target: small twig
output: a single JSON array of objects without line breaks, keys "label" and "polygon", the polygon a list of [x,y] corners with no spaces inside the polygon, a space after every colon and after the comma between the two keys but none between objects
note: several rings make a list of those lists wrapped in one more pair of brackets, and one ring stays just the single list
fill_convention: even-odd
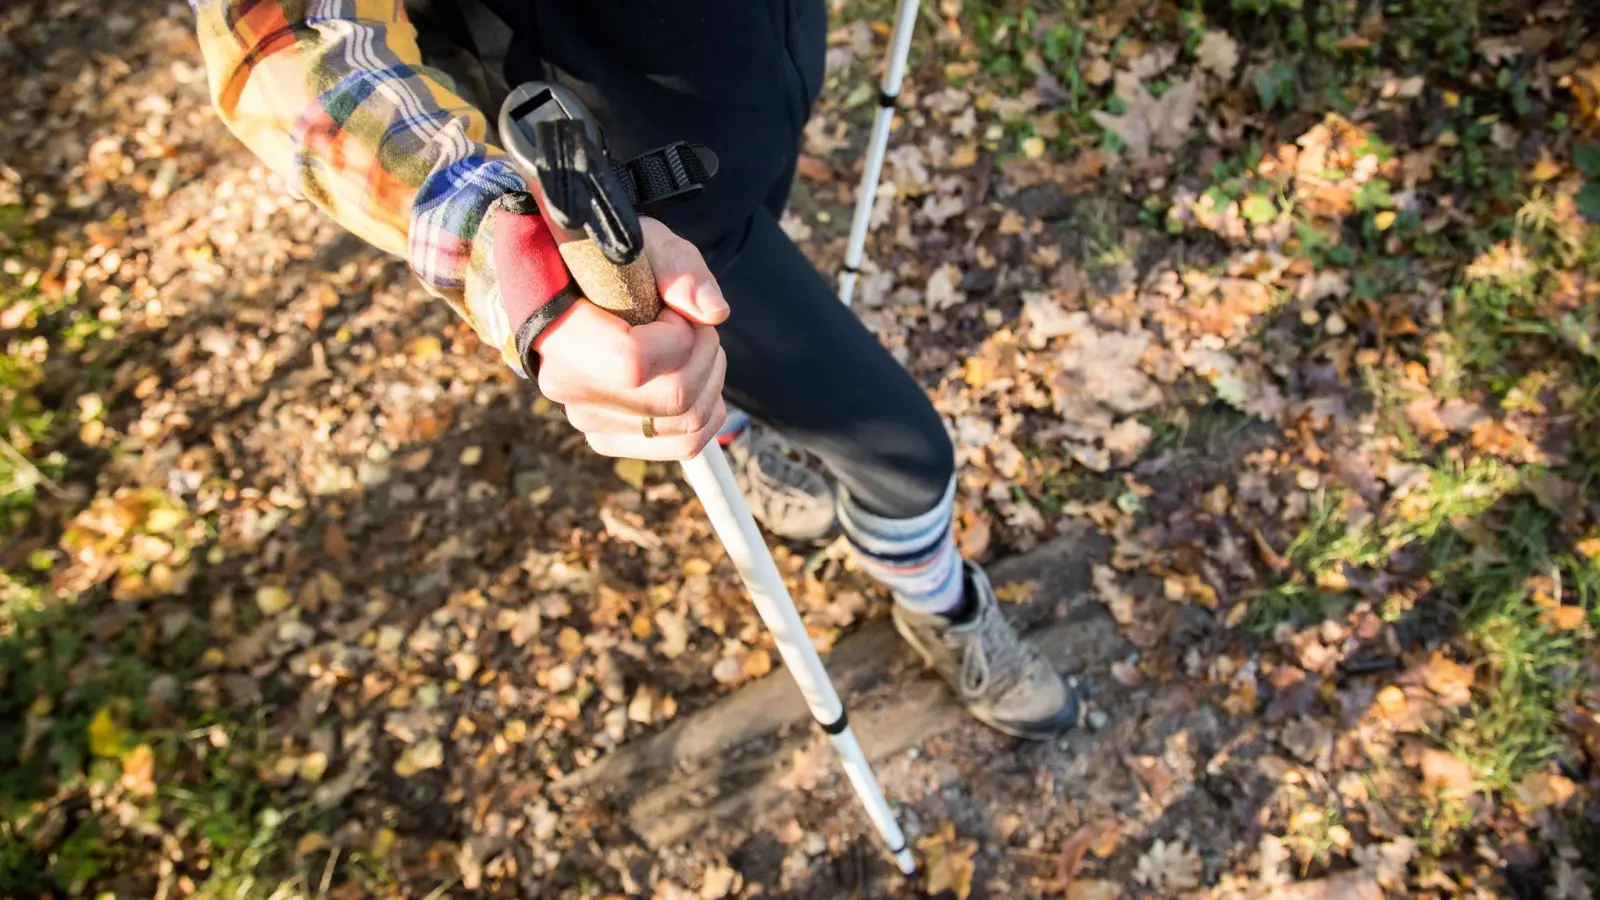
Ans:
[{"label": "small twig", "polygon": [[341,850],[335,846],[330,854],[324,870],[318,891],[318,897],[325,897],[329,891],[335,867]]},{"label": "small twig", "polygon": [[445,892],[461,880],[459,875],[449,881],[442,883],[425,897],[424,900],[437,900],[444,895]]},{"label": "small twig", "polygon": [[67,498],[66,492],[53,480],[39,469],[35,464],[24,455],[4,436],[0,436],[0,447],[17,465],[30,472],[55,498],[63,500]]}]

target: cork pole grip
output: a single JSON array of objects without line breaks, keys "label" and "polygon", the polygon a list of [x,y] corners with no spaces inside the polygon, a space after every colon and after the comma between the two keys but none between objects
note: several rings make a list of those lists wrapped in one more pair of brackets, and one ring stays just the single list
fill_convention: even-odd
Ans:
[{"label": "cork pole grip", "polygon": [[653,322],[664,308],[657,289],[654,273],[646,256],[642,254],[627,266],[619,266],[606,258],[593,240],[574,240],[559,245],[560,252],[574,278],[588,300],[635,326]]}]

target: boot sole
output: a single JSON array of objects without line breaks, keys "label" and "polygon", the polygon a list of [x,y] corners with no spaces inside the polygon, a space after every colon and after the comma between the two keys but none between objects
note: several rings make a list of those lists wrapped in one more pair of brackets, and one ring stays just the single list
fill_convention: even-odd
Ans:
[{"label": "boot sole", "polygon": [[1076,693],[1069,693],[1069,702],[1056,713],[1047,719],[1039,721],[1019,724],[1002,722],[982,715],[968,707],[968,711],[977,719],[984,724],[1011,737],[1036,741],[1047,741],[1073,730],[1078,722],[1080,706]]}]

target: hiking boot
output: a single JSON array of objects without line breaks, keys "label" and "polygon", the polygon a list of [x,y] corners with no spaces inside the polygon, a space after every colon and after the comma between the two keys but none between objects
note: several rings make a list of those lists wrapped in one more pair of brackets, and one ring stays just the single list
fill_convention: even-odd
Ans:
[{"label": "hiking boot", "polygon": [[819,541],[832,533],[835,523],[835,491],[819,470],[820,466],[811,455],[784,440],[778,433],[750,422],[729,444],[728,451],[737,479],[744,491],[755,518],[774,534],[782,539],[799,542]]},{"label": "hiking boot", "polygon": [[1001,732],[1020,738],[1043,740],[1062,733],[1077,724],[1078,700],[1041,652],[1023,638],[1004,617],[986,573],[975,564],[964,562],[968,596],[976,608],[966,621],[954,623],[942,616],[908,611],[898,604],[893,607],[893,619],[900,634],[947,682],[975,717]]}]

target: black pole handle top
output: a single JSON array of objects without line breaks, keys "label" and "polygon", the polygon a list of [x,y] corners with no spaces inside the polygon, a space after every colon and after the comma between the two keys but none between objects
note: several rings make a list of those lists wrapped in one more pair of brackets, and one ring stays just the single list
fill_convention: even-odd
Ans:
[{"label": "black pole handle top", "polygon": [[533,169],[546,204],[545,211],[553,225],[569,232],[582,231],[599,246],[605,256],[617,265],[625,265],[638,258],[643,249],[643,238],[637,214],[615,173],[601,151],[592,141],[583,123],[569,119],[540,121],[534,125],[536,151],[533,158]]},{"label": "black pole handle top", "polygon": [[643,247],[637,217],[699,196],[718,169],[719,160],[708,147],[680,142],[659,148],[622,163],[610,160],[603,131],[581,101],[567,87],[532,81],[515,89],[502,106],[498,128],[516,165],[530,180],[549,224],[563,232],[557,240],[574,240],[586,236],[599,246],[606,258],[622,266],[637,258]]},{"label": "black pole handle top", "polygon": [[603,131],[573,93],[558,85],[533,82],[517,87],[502,106],[498,127],[510,158],[525,180],[569,270],[589,301],[637,326],[655,320],[662,308],[651,266],[644,254],[638,211],[648,211],[697,196],[717,169],[717,157],[705,148],[680,142],[617,165],[608,158]]}]

